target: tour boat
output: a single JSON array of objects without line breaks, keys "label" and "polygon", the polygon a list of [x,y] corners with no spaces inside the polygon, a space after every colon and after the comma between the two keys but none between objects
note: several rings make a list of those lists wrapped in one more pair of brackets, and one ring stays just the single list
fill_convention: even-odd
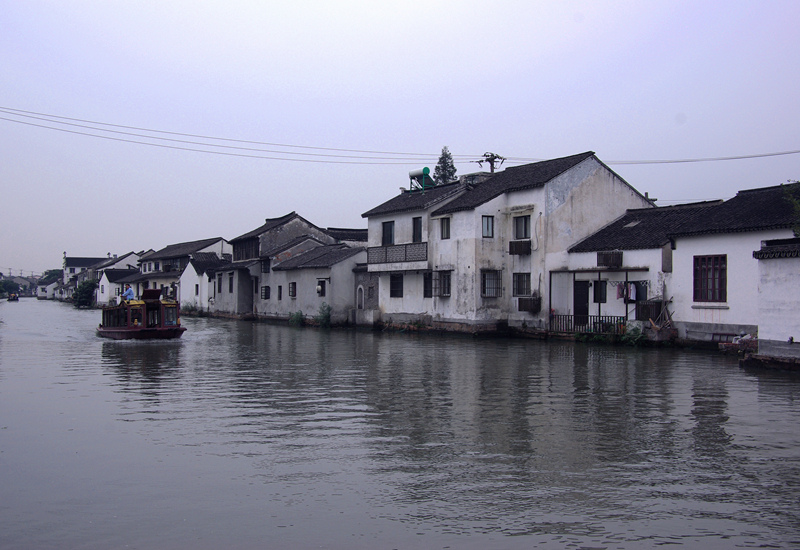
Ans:
[{"label": "tour boat", "polygon": [[145,289],[140,300],[121,300],[118,305],[104,307],[102,311],[102,322],[97,329],[98,336],[119,340],[130,339],[166,339],[179,338],[186,329],[180,326],[179,307],[177,301],[162,298],[160,289]]}]

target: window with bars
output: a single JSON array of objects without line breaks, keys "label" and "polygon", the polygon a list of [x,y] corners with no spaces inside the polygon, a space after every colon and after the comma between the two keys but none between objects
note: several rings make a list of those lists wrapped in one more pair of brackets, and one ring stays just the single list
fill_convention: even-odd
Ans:
[{"label": "window with bars", "polygon": [[481,297],[494,298],[502,296],[502,285],[501,272],[497,270],[481,270]]},{"label": "window with bars", "polygon": [[261,288],[261,292],[260,296],[262,300],[269,300],[270,298],[270,286],[262,286]]},{"label": "window with bars", "polygon": [[297,291],[296,282],[290,282],[288,286],[288,293],[289,297],[295,298],[297,294]]},{"label": "window with bars", "polygon": [[403,274],[390,274],[390,297],[396,298],[397,297],[403,297]]},{"label": "window with bars", "polygon": [[531,293],[531,273],[513,273],[513,296],[529,296]]},{"label": "window with bars", "polygon": [[445,269],[445,271],[432,272],[432,295],[440,297],[447,297],[451,296],[451,271]]},{"label": "window with bars", "polygon": [[694,256],[694,263],[693,286],[694,289],[693,298],[694,302],[723,302],[727,301],[727,255],[714,255],[710,256]]},{"label": "window with bars", "polygon": [[229,274],[228,279],[228,292],[233,294],[234,290],[234,276],[233,274]]}]

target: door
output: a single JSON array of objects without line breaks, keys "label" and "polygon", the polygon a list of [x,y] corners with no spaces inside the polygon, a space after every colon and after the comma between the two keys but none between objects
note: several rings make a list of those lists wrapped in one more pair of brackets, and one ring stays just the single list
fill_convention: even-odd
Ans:
[{"label": "door", "polygon": [[575,328],[587,325],[588,323],[589,305],[589,281],[574,281],[573,290],[573,304],[575,321],[574,322]]}]

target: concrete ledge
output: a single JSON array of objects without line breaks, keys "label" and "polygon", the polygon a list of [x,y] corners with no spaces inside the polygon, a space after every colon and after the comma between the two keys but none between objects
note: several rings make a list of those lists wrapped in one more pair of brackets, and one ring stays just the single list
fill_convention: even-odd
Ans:
[{"label": "concrete ledge", "polygon": [[800,359],[794,358],[775,357],[753,354],[740,359],[739,364],[740,368],[749,368],[773,370],[787,371],[800,373]]}]

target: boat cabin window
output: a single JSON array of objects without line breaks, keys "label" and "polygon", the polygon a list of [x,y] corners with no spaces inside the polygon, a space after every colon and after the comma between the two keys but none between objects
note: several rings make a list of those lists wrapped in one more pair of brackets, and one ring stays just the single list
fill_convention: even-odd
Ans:
[{"label": "boat cabin window", "polygon": [[177,307],[172,306],[168,306],[164,308],[164,326],[173,326],[177,325]]},{"label": "boat cabin window", "polygon": [[150,308],[147,308],[147,327],[155,327],[159,326],[160,322],[160,312],[158,307],[154,307]]},{"label": "boat cabin window", "polygon": [[142,325],[143,320],[142,309],[141,307],[130,308],[130,321],[131,325]]}]

